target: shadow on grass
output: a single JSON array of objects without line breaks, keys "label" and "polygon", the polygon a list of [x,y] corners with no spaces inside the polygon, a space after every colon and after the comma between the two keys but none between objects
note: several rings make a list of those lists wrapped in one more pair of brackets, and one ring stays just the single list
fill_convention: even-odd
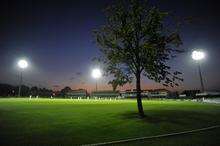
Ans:
[{"label": "shadow on grass", "polygon": [[127,112],[123,114],[121,114],[121,118],[127,120],[131,120],[138,119],[144,122],[155,124],[166,123],[172,123],[181,125],[186,124],[204,125],[205,124],[215,124],[220,123],[220,118],[218,118],[214,115],[192,111],[174,110],[163,110],[159,111],[155,110],[148,110],[146,111],[145,112],[145,117],[141,118],[139,116],[137,112]]}]

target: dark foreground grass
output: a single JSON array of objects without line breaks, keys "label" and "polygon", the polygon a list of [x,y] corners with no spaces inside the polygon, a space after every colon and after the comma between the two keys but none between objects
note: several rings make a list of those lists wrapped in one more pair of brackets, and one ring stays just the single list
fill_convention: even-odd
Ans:
[{"label": "dark foreground grass", "polygon": [[[90,101],[85,100],[81,101],[75,100],[35,99],[31,100],[25,99],[0,99],[0,145],[8,146],[9,145],[29,145],[27,146],[47,145],[56,146],[77,145],[102,142],[116,140],[139,137],[156,135],[195,129],[216,125],[220,125],[220,106],[215,104],[211,104],[195,103],[187,101],[143,101],[146,117],[142,119],[138,118],[136,111],[136,102],[131,100],[117,101]],[[127,143],[123,145],[199,145],[220,145],[219,138],[220,132],[219,128],[215,130],[186,135],[143,141]]]}]

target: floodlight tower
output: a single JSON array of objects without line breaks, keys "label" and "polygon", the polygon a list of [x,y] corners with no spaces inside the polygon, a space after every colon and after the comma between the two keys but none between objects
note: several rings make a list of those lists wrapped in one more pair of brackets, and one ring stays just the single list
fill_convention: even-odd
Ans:
[{"label": "floodlight tower", "polygon": [[201,62],[205,57],[206,55],[204,54],[206,53],[201,50],[195,50],[192,52],[192,56],[193,60],[195,60],[198,65],[199,74],[201,86],[201,90],[203,93],[205,89],[204,88],[204,84],[201,71]]},{"label": "floodlight tower", "polygon": [[101,70],[98,68],[96,68],[92,70],[92,76],[96,81],[96,91],[98,91],[98,84],[97,86],[98,82],[97,84],[99,78],[101,78],[102,74]]},{"label": "floodlight tower", "polygon": [[24,59],[20,59],[22,60],[19,60],[17,64],[21,71],[20,73],[20,77],[19,88],[18,97],[22,96],[21,95],[21,90],[22,82],[23,78],[22,80],[22,74],[23,70],[27,68],[28,66],[28,62]]}]

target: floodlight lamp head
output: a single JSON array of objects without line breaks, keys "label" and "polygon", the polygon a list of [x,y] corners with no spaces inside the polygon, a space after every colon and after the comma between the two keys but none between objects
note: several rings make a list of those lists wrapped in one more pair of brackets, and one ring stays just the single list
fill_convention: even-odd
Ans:
[{"label": "floodlight lamp head", "polygon": [[193,60],[199,61],[204,59],[205,57],[205,53],[203,51],[199,50],[196,50],[192,52],[192,56]]},{"label": "floodlight lamp head", "polygon": [[22,59],[18,61],[18,67],[22,69],[24,69],[28,67],[28,62],[26,60]]},{"label": "floodlight lamp head", "polygon": [[93,69],[92,72],[92,76],[94,79],[98,79],[101,78],[102,74],[101,70],[97,68],[95,69]]}]

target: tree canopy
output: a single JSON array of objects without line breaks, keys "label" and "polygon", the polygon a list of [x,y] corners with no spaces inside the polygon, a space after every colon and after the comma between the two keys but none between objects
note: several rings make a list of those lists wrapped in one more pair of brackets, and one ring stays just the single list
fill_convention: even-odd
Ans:
[{"label": "tree canopy", "polygon": [[141,75],[143,75],[150,79],[163,84],[165,86],[172,86],[170,87],[179,86],[178,81],[183,81],[179,76],[180,72],[176,71],[172,72],[171,68],[168,64],[168,61],[182,51],[179,47],[182,43],[179,33],[177,28],[170,27],[166,25],[166,18],[170,15],[166,12],[162,12],[157,8],[149,5],[148,1],[138,0],[118,0],[115,5],[109,6],[106,10],[106,24],[98,29],[94,31],[95,36],[97,43],[100,47],[102,55],[97,59],[105,64],[105,70],[107,75],[112,75],[116,78],[112,81],[121,80],[128,82],[135,78],[136,80],[136,86],[138,103],[139,113],[143,114],[143,110],[141,100],[141,84],[140,86]]}]

